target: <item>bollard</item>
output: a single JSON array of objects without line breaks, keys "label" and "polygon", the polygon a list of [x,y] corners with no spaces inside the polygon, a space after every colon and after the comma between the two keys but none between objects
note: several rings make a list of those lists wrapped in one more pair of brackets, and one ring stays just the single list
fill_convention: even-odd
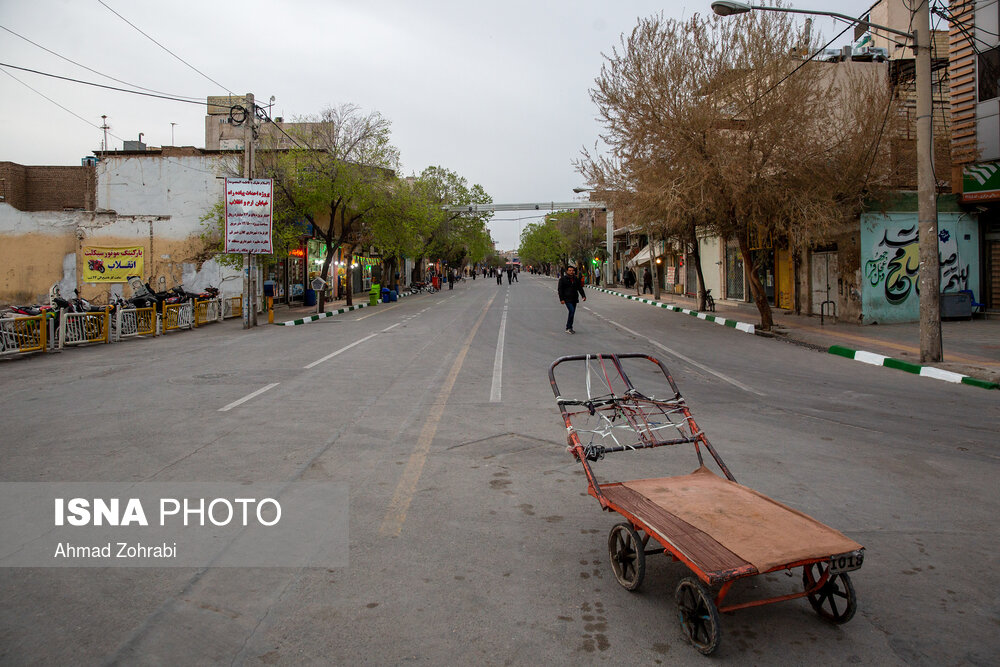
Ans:
[{"label": "bollard", "polygon": [[268,320],[268,324],[274,324],[274,296],[267,296]]}]

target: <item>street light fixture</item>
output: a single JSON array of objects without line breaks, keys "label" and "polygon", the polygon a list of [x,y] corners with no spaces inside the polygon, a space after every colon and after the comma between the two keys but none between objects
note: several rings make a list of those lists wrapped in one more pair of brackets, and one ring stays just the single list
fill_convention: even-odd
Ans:
[{"label": "street light fixture", "polygon": [[718,0],[710,5],[718,16],[738,15],[754,10],[826,16],[892,33],[912,40],[915,60],[916,117],[918,165],[919,285],[920,356],[922,362],[943,360],[939,294],[940,282],[940,263],[938,247],[936,185],[933,168],[931,57],[931,45],[929,3],[919,1],[912,14],[913,33],[907,32],[835,12],[753,5],[727,0]]}]

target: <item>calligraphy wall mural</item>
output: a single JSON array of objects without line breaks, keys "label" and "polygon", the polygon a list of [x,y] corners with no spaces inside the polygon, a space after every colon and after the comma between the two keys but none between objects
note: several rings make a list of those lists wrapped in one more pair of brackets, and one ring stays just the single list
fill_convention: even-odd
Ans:
[{"label": "calligraphy wall mural", "polygon": [[[863,313],[862,320],[863,324],[919,321],[919,251],[917,213],[892,213],[887,215],[869,214],[862,216],[861,235],[861,256]],[[974,218],[962,213],[938,213],[938,244],[941,267],[941,293],[947,293],[968,289],[979,290],[979,254],[978,227]]]}]

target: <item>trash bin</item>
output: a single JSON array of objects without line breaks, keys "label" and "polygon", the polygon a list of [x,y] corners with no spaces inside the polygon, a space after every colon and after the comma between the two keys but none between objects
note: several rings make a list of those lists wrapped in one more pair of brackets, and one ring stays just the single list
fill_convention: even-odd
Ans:
[{"label": "trash bin", "polygon": [[370,290],[369,295],[369,305],[373,306],[377,305],[380,294],[380,288],[379,284],[373,283]]},{"label": "trash bin", "polygon": [[[394,291],[390,290],[388,294],[389,300],[391,302],[397,302],[398,300],[399,294],[398,296],[398,291]],[[397,288],[398,290],[398,285]]]},{"label": "trash bin", "polygon": [[389,295],[391,291],[386,287],[381,288],[381,299],[383,303],[388,303],[390,299]]},{"label": "trash bin", "polygon": [[307,288],[304,293],[304,306],[314,306],[317,304],[317,300],[316,291],[310,288]]}]

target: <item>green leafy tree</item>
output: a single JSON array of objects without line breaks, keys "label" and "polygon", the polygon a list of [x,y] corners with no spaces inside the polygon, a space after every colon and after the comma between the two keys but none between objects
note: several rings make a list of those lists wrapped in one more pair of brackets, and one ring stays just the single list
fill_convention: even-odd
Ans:
[{"label": "green leafy tree", "polygon": [[422,260],[428,257],[446,262],[453,267],[461,267],[464,263],[482,261],[488,251],[490,244],[486,223],[490,214],[465,211],[454,212],[445,210],[446,206],[466,206],[474,204],[491,204],[492,199],[480,184],[469,185],[467,179],[454,172],[439,166],[426,168],[413,182],[413,188],[425,207],[422,221],[418,223],[416,231],[419,239],[414,252],[418,267],[422,266]]},{"label": "green leafy tree", "polygon": [[[261,150],[260,155],[264,174],[275,178],[275,195],[290,216],[307,221],[327,248],[319,277],[329,282],[330,268],[338,250],[344,247],[346,257],[358,246],[371,242],[373,221],[382,209],[388,206],[392,198],[388,196],[399,161],[399,150],[391,143],[390,122],[377,112],[363,113],[355,105],[346,104],[326,109],[318,116],[297,119],[299,127],[291,132],[299,145],[289,150]],[[348,273],[347,298],[349,304],[353,302],[353,287]],[[325,293],[320,294],[320,309],[324,307]]]}]

